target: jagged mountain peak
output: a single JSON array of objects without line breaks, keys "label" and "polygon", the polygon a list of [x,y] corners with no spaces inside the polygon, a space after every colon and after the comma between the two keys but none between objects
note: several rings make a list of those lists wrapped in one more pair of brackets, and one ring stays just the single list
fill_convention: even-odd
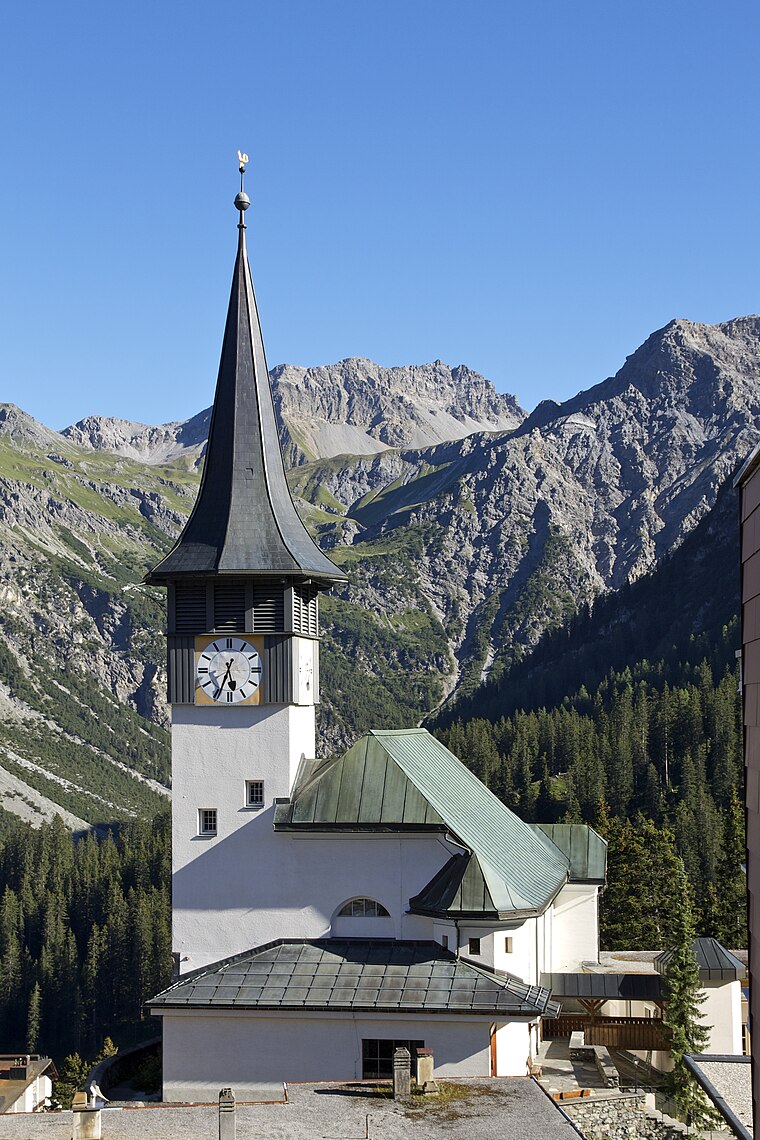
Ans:
[{"label": "jagged mountain peak", "polygon": [[[442,362],[386,368],[364,358],[351,357],[331,365],[308,368],[289,364],[278,365],[270,372],[282,446],[289,465],[340,454],[375,454],[391,447],[420,448],[462,438],[475,432],[514,430],[526,416],[513,395],[497,393],[492,383],[463,364],[452,368]],[[80,446],[109,451],[152,464],[183,459],[196,463],[204,451],[210,416],[209,408],[190,419],[153,426],[112,417],[90,416],[65,429],[63,435]]]},{"label": "jagged mountain peak", "polygon": [[195,464],[203,454],[208,433],[211,409],[207,408],[188,420],[171,422],[154,426],[115,417],[99,416],[88,416],[63,430],[62,435],[78,446],[111,452],[146,463],[159,464],[184,459]]},{"label": "jagged mountain peak", "polygon": [[631,400],[635,391],[647,402],[677,403],[685,411],[698,404],[704,412],[706,402],[720,403],[724,412],[728,402],[737,403],[752,415],[760,413],[758,394],[758,357],[760,353],[760,317],[751,315],[712,325],[677,318],[653,333],[628,358],[616,374],[560,403],[550,400],[542,401],[517,429],[517,434],[524,435],[580,413],[593,414],[592,410],[628,393]]},{"label": "jagged mountain peak", "polygon": [[26,445],[36,449],[69,450],[69,444],[61,434],[45,426],[13,403],[0,403],[0,433],[12,440],[15,446],[22,447]]}]

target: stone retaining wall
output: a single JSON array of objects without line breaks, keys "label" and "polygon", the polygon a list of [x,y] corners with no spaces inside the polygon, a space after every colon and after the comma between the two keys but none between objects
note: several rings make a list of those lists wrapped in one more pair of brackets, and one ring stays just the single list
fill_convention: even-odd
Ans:
[{"label": "stone retaining wall", "polygon": [[686,1127],[674,1121],[662,1120],[647,1112],[645,1097],[641,1095],[623,1095],[619,1096],[578,1101],[563,1101],[561,1107],[588,1140],[662,1140],[683,1140],[686,1134]]}]

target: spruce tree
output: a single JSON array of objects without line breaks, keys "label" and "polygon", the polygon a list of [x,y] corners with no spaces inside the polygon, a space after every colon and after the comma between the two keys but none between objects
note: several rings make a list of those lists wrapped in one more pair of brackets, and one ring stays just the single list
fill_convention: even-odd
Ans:
[{"label": "spruce tree", "polygon": [[709,1029],[700,1018],[700,1008],[705,999],[700,990],[699,969],[693,946],[696,932],[692,904],[692,890],[682,867],[676,877],[677,894],[672,916],[672,946],[665,972],[668,994],[663,1021],[669,1036],[673,1068],[666,1078],[666,1091],[674,1102],[681,1117],[688,1125],[702,1126],[711,1123],[715,1119],[701,1089],[694,1080],[684,1062],[685,1055],[700,1053],[709,1042]]},{"label": "spruce tree", "polygon": [[39,983],[35,982],[30,996],[27,1020],[26,1051],[30,1053],[35,1053],[39,1052],[41,1009],[41,992]]}]

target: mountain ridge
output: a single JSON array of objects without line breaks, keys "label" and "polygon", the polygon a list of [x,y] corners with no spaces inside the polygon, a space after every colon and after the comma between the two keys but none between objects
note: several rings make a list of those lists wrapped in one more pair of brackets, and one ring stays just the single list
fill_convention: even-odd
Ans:
[{"label": "mountain ridge", "polygon": [[[672,321],[630,356],[615,376],[563,403],[544,424],[477,433],[418,449],[387,446],[370,453],[296,462],[287,475],[299,510],[320,545],[350,574],[350,583],[323,599],[321,755],[340,749],[368,727],[412,726],[450,694],[465,696],[529,656],[545,630],[562,626],[582,604],[644,576],[685,539],[714,506],[721,484],[760,438],[760,318],[741,318],[717,327]],[[181,453],[149,464],[54,432],[7,404],[0,411],[0,699],[11,713],[0,726],[0,768],[35,790],[38,804],[57,802],[79,820],[98,821],[106,810],[149,815],[162,798],[148,782],[168,780],[167,712],[163,692],[163,597],[141,583],[146,569],[168,549],[191,508],[200,476],[183,439]],[[401,399],[381,421],[391,426],[406,413]],[[195,416],[187,428],[199,448],[203,422]],[[0,802],[12,801],[20,785],[10,780]],[[337,407],[346,392],[339,377],[333,399]]]},{"label": "mountain ridge", "polygon": [[[384,368],[365,358],[347,358],[332,365],[306,368],[287,364],[275,366],[270,373],[283,453],[287,466],[342,454],[373,454],[392,447],[420,448],[485,430],[513,430],[526,416],[513,395],[497,393],[492,383],[463,364],[451,368],[439,360],[429,364]],[[105,450],[150,463],[180,460],[198,464],[204,452],[211,411],[209,407],[188,420],[152,425],[105,416],[89,416],[61,430],[62,436],[79,445]]]}]

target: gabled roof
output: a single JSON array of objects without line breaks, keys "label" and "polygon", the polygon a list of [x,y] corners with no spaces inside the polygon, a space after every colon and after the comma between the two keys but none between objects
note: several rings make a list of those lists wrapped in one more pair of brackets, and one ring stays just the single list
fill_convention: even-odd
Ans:
[{"label": "gabled roof", "polygon": [[31,1084],[48,1072],[53,1081],[59,1076],[51,1058],[30,1055],[28,1060],[19,1058],[20,1063],[14,1063],[15,1059],[10,1055],[3,1055],[0,1064],[0,1115],[11,1112],[15,1104],[19,1101]]},{"label": "gabled roof", "polygon": [[[748,972],[740,960],[722,946],[714,937],[700,937],[695,939],[692,945],[699,968],[700,979],[704,981],[731,981],[744,978]],[[671,948],[660,953],[654,960],[655,969],[662,974],[666,974],[668,963],[673,953]]]},{"label": "gabled roof", "polygon": [[455,956],[433,941],[325,939],[304,941],[280,940],[193,972],[147,1003],[152,1008],[223,1008],[265,1010],[300,1009],[307,1011],[392,1011],[434,1014],[474,1014],[508,1017],[556,1016],[559,1008],[544,988],[524,984],[505,974],[483,970]]},{"label": "gabled roof", "polygon": [[171,579],[198,575],[279,573],[328,583],[347,577],[317,548],[296,512],[286,480],[261,330],[245,245],[245,228],[240,217],[239,240],[201,485],[193,511],[172,551],[145,577],[148,584],[164,585]]},{"label": "gabled roof", "polygon": [[447,830],[473,854],[496,912],[503,916],[526,916],[543,912],[569,877],[569,859],[543,834],[522,821],[493,795],[480,780],[429,732],[420,728],[388,731],[371,730],[339,758],[321,763],[307,762],[297,776],[291,801],[279,803],[275,814],[275,830]]}]

